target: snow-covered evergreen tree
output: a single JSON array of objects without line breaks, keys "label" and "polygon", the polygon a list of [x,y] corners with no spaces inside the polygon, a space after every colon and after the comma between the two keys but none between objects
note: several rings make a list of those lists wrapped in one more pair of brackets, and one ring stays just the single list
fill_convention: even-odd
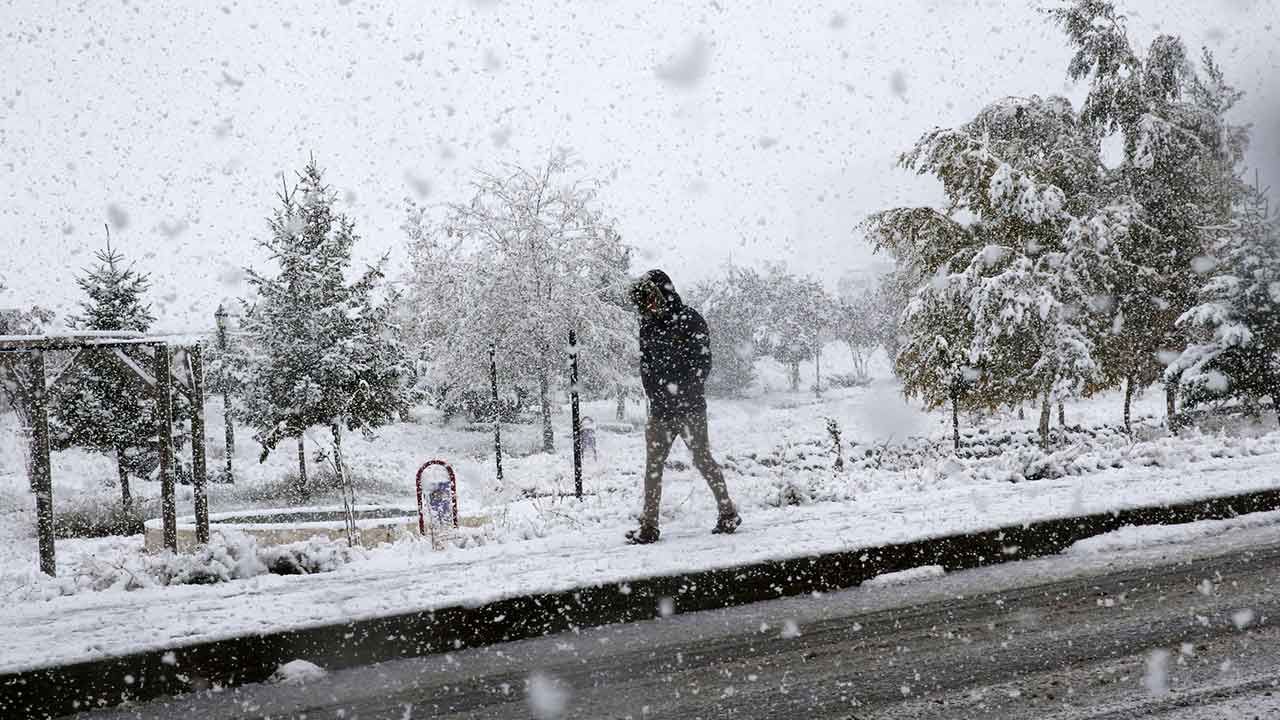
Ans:
[{"label": "snow-covered evergreen tree", "polygon": [[629,255],[612,223],[595,208],[595,185],[568,179],[570,168],[566,156],[556,155],[542,168],[505,167],[501,174],[483,172],[473,184],[475,193],[470,203],[450,205],[442,227],[435,227],[422,209],[412,209],[406,225],[414,267],[410,308],[418,318],[413,331],[431,382],[455,394],[476,390],[488,395],[490,347],[495,347],[501,386],[536,388],[543,425],[543,449],[549,452],[555,448],[551,422],[552,391],[568,379],[568,331],[574,327],[578,335],[580,386],[600,392],[635,385],[630,363],[638,353],[633,312],[625,300]]},{"label": "snow-covered evergreen tree", "polygon": [[[1124,160],[1108,179],[1112,196],[1133,208],[1130,226],[1110,259],[1113,282],[1106,299],[1112,331],[1104,336],[1099,354],[1105,386],[1125,385],[1125,416],[1127,421],[1131,396],[1163,375],[1165,363],[1191,340],[1177,320],[1194,305],[1201,279],[1196,269],[1211,237],[1206,229],[1224,225],[1244,188],[1236,177],[1247,140],[1247,129],[1227,122],[1225,116],[1241,94],[1229,86],[1209,51],[1204,51],[1198,71],[1179,37],[1159,35],[1141,55],[1127,36],[1124,16],[1107,0],[1077,0],[1048,11],[1076,50],[1067,71],[1071,79],[1089,81],[1089,92],[1081,111],[1081,120],[1100,135],[1119,133],[1124,140]],[[1172,423],[1176,377],[1170,375],[1166,387]]]},{"label": "snow-covered evergreen tree", "polygon": [[343,428],[366,433],[393,421],[404,402],[409,361],[401,346],[398,329],[390,318],[397,296],[383,288],[385,258],[348,283],[352,248],[358,239],[352,220],[334,210],[335,197],[313,159],[304,169],[296,186],[279,194],[280,204],[270,221],[271,236],[260,243],[277,265],[279,272],[270,275],[247,269],[249,283],[257,295],[244,305],[242,328],[246,336],[240,360],[243,385],[241,415],[254,428],[264,457],[286,437],[299,439],[299,483],[307,482],[303,432],[316,425],[330,429],[337,445]]},{"label": "snow-covered evergreen tree", "polygon": [[[157,426],[156,407],[152,389],[117,358],[115,348],[84,350],[76,359],[74,367],[52,395],[51,414],[51,444],[56,448],[80,446],[115,455],[122,501],[127,507],[131,502],[129,473],[135,469],[130,454],[135,450],[146,456],[151,453]],[[144,297],[151,284],[149,274],[137,272],[109,242],[105,249],[95,253],[97,264],[75,280],[87,298],[80,302],[80,314],[68,318],[68,328],[81,331],[124,331],[147,332],[155,320]],[[150,370],[150,358],[138,355],[131,360]],[[134,349],[123,347],[120,352],[131,353]]]},{"label": "snow-covered evergreen tree", "polygon": [[1192,332],[1195,339],[1166,370],[1170,378],[1179,377],[1184,391],[1191,400],[1215,397],[1267,395],[1275,408],[1280,409],[1280,220],[1269,212],[1269,203],[1262,189],[1255,187],[1237,210],[1233,226],[1221,231],[1211,247],[1216,266],[1200,291],[1200,302],[1178,319],[1179,326]]}]

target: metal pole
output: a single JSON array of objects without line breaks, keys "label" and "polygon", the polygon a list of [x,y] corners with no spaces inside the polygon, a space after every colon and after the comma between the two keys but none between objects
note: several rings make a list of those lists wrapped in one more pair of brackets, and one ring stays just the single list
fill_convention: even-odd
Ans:
[{"label": "metal pole", "polygon": [[206,544],[209,540],[208,504],[206,491],[207,469],[206,463],[204,401],[204,386],[202,348],[197,345],[187,349],[192,382],[191,391],[192,477],[197,543]]},{"label": "metal pole", "polygon": [[51,576],[56,576],[54,524],[49,435],[44,353],[38,350],[31,353],[30,368],[32,379],[32,415],[31,422],[34,428],[34,451],[32,461],[36,500],[38,539],[41,572]]},{"label": "metal pole", "polygon": [[493,414],[494,436],[495,462],[497,479],[500,484],[503,480],[503,475],[501,457],[502,448],[501,437],[501,418],[498,390],[496,360],[496,344],[491,344],[490,351],[491,369],[491,383]]},{"label": "metal pole", "polygon": [[174,480],[172,465],[172,421],[170,348],[165,344],[159,344],[155,346],[154,365],[154,373],[156,382],[155,391],[157,406],[157,448],[159,455],[159,478],[161,485],[161,491],[164,547],[177,551],[176,506]]},{"label": "metal pole", "polygon": [[571,362],[570,395],[571,403],[575,497],[581,499],[583,491],[582,468],[582,448],[579,391],[578,386],[579,379],[578,368],[578,349],[575,330],[569,329],[569,347]]}]

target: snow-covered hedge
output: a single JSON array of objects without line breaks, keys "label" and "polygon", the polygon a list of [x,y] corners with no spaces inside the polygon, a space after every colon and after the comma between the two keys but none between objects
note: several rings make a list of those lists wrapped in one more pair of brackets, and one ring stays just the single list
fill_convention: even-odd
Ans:
[{"label": "snow-covered hedge", "polygon": [[130,591],[157,586],[212,584],[270,574],[311,574],[331,571],[362,556],[362,550],[348,547],[345,542],[315,538],[285,545],[259,547],[253,536],[226,530],[215,532],[209,543],[190,554],[164,552],[154,555],[137,552],[136,548],[115,547],[101,553],[83,556],[71,566],[69,572],[54,578],[32,573],[30,580],[18,593],[28,599],[43,599],[89,591],[120,590]]}]

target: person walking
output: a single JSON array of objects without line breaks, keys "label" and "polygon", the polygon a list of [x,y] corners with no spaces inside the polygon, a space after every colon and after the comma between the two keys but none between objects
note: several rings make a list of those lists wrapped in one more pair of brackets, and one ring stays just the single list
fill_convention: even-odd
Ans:
[{"label": "person walking", "polygon": [[630,289],[630,298],[639,313],[640,367],[641,380],[649,402],[649,414],[645,430],[646,454],[643,507],[639,528],[626,533],[627,542],[634,544],[648,544],[659,540],[659,514],[664,464],[676,437],[681,437],[692,454],[693,462],[708,484],[716,501],[719,516],[712,533],[733,533],[742,521],[729,495],[722,471],[711,455],[704,384],[712,369],[712,359],[709,330],[703,317],[694,309],[684,303],[665,271],[654,269],[644,274]]}]

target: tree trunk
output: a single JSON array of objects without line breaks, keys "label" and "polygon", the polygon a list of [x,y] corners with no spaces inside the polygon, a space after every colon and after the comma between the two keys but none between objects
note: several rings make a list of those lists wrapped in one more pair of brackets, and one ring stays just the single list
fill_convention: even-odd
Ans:
[{"label": "tree trunk", "polygon": [[298,477],[297,486],[300,492],[305,490],[308,484],[307,479],[306,457],[305,450],[305,440],[304,435],[300,433],[297,439],[298,471]]},{"label": "tree trunk", "polygon": [[960,446],[959,417],[958,400],[959,396],[959,392],[953,392],[951,397],[952,403],[953,444],[953,449],[958,450]]},{"label": "tree trunk", "polygon": [[349,546],[355,546],[361,543],[355,522],[354,509],[354,494],[350,479],[347,475],[341,441],[341,422],[331,424],[330,429],[334,444],[333,464],[337,477],[339,487],[343,497],[344,521]]},{"label": "tree trunk", "polygon": [[1059,401],[1058,406],[1058,423],[1059,427],[1065,429],[1066,425],[1064,403]]},{"label": "tree trunk", "polygon": [[117,444],[115,451],[117,463],[118,475],[121,493],[122,506],[127,509],[131,506],[131,492],[128,471],[125,462],[125,448]]},{"label": "tree trunk", "polygon": [[1051,392],[1052,384],[1050,383],[1045,386],[1043,397],[1039,425],[1039,431],[1042,448],[1047,451],[1049,447],[1049,438],[1051,415],[1052,403]]},{"label": "tree trunk", "polygon": [[821,345],[818,345],[815,349],[815,395],[820,397],[822,392],[821,375]]},{"label": "tree trunk", "polygon": [[551,415],[551,404],[548,371],[544,362],[540,369],[539,376],[539,389],[543,431],[543,445],[542,449],[544,453],[554,453],[554,434]]},{"label": "tree trunk", "polygon": [[1131,423],[1131,405],[1134,391],[1133,384],[1133,376],[1128,376],[1125,380],[1125,389],[1123,413],[1123,417],[1125,433],[1132,434]]},{"label": "tree trunk", "polygon": [[1166,423],[1171,433],[1177,434],[1178,428],[1178,423],[1176,415],[1176,395],[1178,384],[1175,380],[1174,382],[1166,382],[1165,388],[1166,396]]},{"label": "tree trunk", "polygon": [[621,386],[619,386],[617,392],[616,419],[617,421],[622,422],[626,420],[626,396],[625,389]]},{"label": "tree trunk", "polygon": [[1280,420],[1280,379],[1277,379],[1269,364],[1262,369],[1265,374],[1263,379],[1272,403],[1273,410],[1276,414],[1278,423]]},{"label": "tree trunk", "polygon": [[225,473],[224,482],[234,483],[233,470],[233,458],[235,447],[234,422],[231,413],[231,403],[229,395],[224,392],[223,397],[224,407],[224,434],[225,456]]},{"label": "tree trunk", "polygon": [[496,479],[500,488],[503,481],[503,472],[501,460],[502,449],[501,434],[501,422],[500,401],[497,380],[496,357],[496,344],[491,344],[490,351],[491,364],[490,369],[492,410],[492,417],[494,433],[494,444]]}]

